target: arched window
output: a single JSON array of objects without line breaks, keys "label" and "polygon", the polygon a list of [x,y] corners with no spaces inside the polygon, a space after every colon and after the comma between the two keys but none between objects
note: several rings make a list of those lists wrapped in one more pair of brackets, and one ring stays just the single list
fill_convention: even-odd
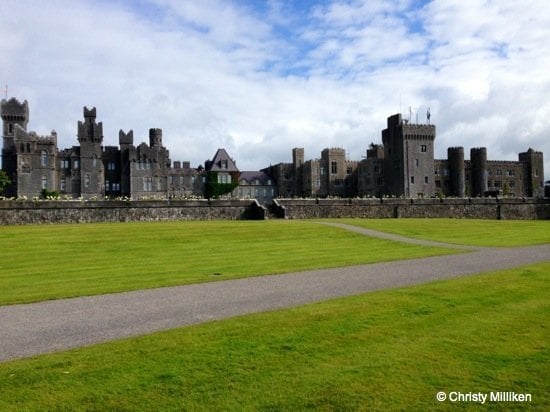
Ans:
[{"label": "arched window", "polygon": [[43,167],[46,167],[48,164],[48,152],[44,150],[42,150],[41,155],[41,163]]},{"label": "arched window", "polygon": [[42,189],[47,189],[48,185],[48,179],[46,175],[42,175],[42,178],[41,183]]}]

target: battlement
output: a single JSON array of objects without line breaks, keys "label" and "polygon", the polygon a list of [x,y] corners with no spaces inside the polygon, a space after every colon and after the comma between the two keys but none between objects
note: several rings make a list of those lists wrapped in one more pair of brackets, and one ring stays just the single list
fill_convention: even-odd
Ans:
[{"label": "battlement", "polygon": [[133,145],[133,130],[129,130],[126,134],[121,128],[119,131],[119,144],[122,145]]},{"label": "battlement", "polygon": [[95,119],[96,117],[96,107],[94,107],[91,109],[89,109],[85,106],[83,109],[83,114],[85,119]]},{"label": "battlement", "polygon": [[44,144],[50,144],[57,145],[57,133],[53,129],[50,135],[38,135],[35,131],[28,132],[22,127],[16,123],[15,128],[15,142],[19,143],[20,142],[34,142]]},{"label": "battlement", "polygon": [[7,120],[4,116],[18,116],[16,117],[22,116],[28,119],[29,113],[28,103],[26,99],[21,103],[15,98],[11,98],[10,100],[2,99],[0,106],[0,113],[3,119]]},{"label": "battlement", "polygon": [[435,125],[419,124],[403,124],[403,133],[408,137],[412,137],[435,138],[436,129],[435,131]]}]

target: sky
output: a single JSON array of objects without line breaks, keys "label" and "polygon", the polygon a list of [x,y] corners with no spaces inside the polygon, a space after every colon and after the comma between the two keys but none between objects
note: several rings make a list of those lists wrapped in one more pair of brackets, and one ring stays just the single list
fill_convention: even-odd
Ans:
[{"label": "sky", "polygon": [[190,161],[195,168],[214,156],[217,148],[224,147],[242,170],[255,170],[281,162],[291,162],[291,148],[304,147],[306,159],[318,158],[323,147],[343,147],[351,160],[362,160],[370,143],[381,143],[381,131],[390,115],[400,113],[412,122],[426,123],[428,108],[437,131],[435,158],[446,158],[447,147],[463,146],[468,160],[470,147],[487,147],[489,160],[517,160],[517,154],[531,147],[545,153],[545,177],[550,180],[550,3],[546,0],[447,0],[443,1],[383,0],[305,0],[301,1],[257,0],[103,0],[89,1],[67,0],[1,0],[0,5],[0,75],[1,95],[28,101],[30,109],[29,129],[45,135],[56,129],[59,149],[76,145],[77,122],[83,119],[83,107],[97,107],[97,120],[103,122],[104,145],[118,145],[118,130],[134,130],[134,143],[148,142],[148,128],[163,128],[163,140],[172,160]]}]

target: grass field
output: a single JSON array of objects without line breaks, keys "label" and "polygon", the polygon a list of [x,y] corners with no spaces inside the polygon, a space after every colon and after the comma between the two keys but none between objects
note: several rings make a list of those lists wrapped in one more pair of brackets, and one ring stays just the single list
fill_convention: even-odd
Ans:
[{"label": "grass field", "polygon": [[550,243],[550,220],[531,220],[525,221],[509,220],[437,219],[331,219],[337,222],[355,225],[371,229],[402,235],[408,237],[458,244],[478,246],[489,246],[502,247],[523,246]]},{"label": "grass field", "polygon": [[452,253],[457,251],[404,244],[370,238],[343,230],[303,221],[232,222],[228,221],[209,222],[167,222],[100,224],[24,226],[0,227],[0,249],[2,253],[0,264],[0,305],[140,289],[229,279],[233,278],[359,264]]},{"label": "grass field", "polygon": [[531,404],[488,404],[482,410],[550,410],[550,352],[550,304],[548,298],[550,262],[522,268],[340,299],[283,311],[246,316],[57,354],[0,364],[0,410],[12,411],[29,410],[233,410],[237,411],[268,410],[385,410],[478,409],[479,404],[438,404],[435,398],[437,391],[485,392],[512,391],[532,394]]}]

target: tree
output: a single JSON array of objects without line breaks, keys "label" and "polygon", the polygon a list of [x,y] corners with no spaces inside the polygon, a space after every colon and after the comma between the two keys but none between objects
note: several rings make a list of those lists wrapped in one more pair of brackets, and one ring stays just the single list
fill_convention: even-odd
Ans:
[{"label": "tree", "polygon": [[11,181],[9,177],[5,171],[1,170],[0,171],[0,193],[3,193],[4,189],[8,187],[11,183]]}]

